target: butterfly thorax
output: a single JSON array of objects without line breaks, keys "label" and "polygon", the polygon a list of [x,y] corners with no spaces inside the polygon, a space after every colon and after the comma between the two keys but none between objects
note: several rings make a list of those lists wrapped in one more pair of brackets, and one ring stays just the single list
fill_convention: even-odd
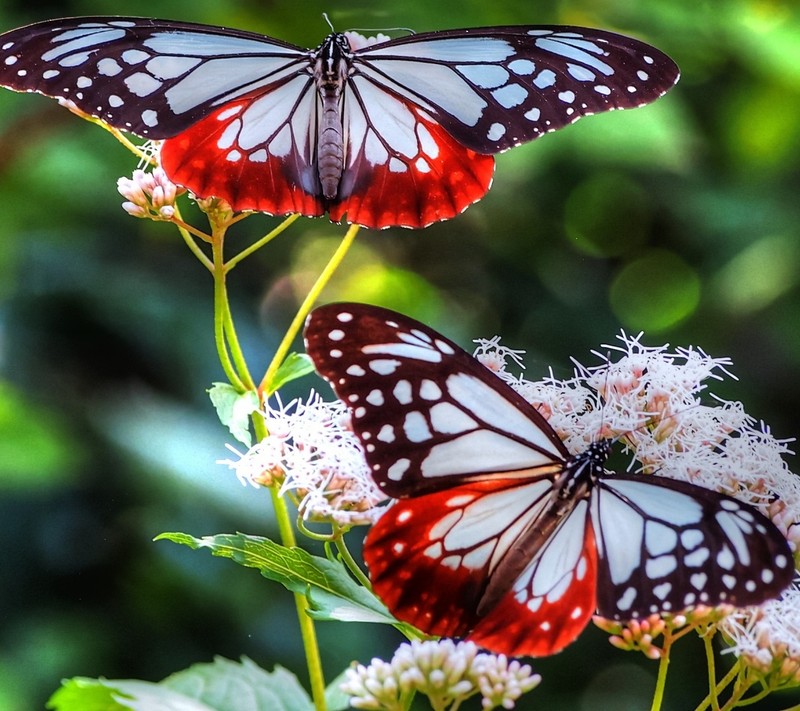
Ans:
[{"label": "butterfly thorax", "polygon": [[557,482],[557,499],[570,502],[570,508],[574,505],[574,501],[578,498],[587,497],[599,475],[603,473],[605,464],[611,452],[611,440],[602,439],[591,443],[586,450],[568,460],[561,477],[561,481]]},{"label": "butterfly thorax", "polygon": [[317,51],[314,69],[314,77],[322,105],[317,147],[318,159],[318,172],[325,199],[334,199],[337,195],[344,164],[344,151],[343,126],[340,105],[340,98],[348,76],[350,65],[350,44],[343,34],[330,34]]}]

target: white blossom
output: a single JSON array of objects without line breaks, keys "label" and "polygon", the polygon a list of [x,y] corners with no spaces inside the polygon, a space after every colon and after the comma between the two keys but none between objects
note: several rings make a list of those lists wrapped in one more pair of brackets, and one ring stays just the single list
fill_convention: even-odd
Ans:
[{"label": "white blossom", "polygon": [[347,670],[341,690],[350,696],[350,704],[355,708],[379,711],[392,711],[403,708],[413,694],[418,693],[428,696],[437,708],[443,708],[477,694],[482,697],[482,707],[487,711],[497,708],[512,709],[520,696],[537,686],[541,679],[529,666],[501,655],[482,653],[474,643],[444,639],[437,641],[414,641],[400,645],[389,663],[374,658],[368,666],[356,665]]},{"label": "white blossom", "polygon": [[372,524],[382,510],[377,505],[386,498],[376,487],[369,473],[361,444],[350,428],[346,407],[339,401],[327,402],[313,392],[306,402],[298,399],[284,405],[277,399],[275,406],[268,404],[261,413],[269,435],[235,460],[224,461],[233,469],[242,482],[258,486],[280,483],[282,493],[295,492],[299,500],[299,510],[305,519],[333,521],[342,525]]},{"label": "white blossom", "polygon": [[175,201],[178,195],[186,191],[170,181],[162,168],[157,167],[149,172],[139,168],[134,171],[131,178],[120,177],[117,182],[118,192],[126,199],[122,206],[124,210],[133,216],[161,220],[171,220],[175,214]]}]

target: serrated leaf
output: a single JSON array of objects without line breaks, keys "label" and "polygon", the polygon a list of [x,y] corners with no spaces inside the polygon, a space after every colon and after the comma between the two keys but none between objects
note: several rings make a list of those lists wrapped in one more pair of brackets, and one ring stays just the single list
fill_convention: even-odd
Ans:
[{"label": "serrated leaf", "polygon": [[287,548],[266,538],[241,534],[221,534],[199,538],[182,533],[165,533],[158,536],[155,540],[166,539],[195,549],[208,548],[213,555],[230,558],[242,565],[258,569],[264,577],[280,583],[294,593],[308,594],[312,607],[309,614],[319,620],[357,621],[390,624],[398,623],[379,599],[370,591],[355,582],[340,562],[312,555],[297,547]]},{"label": "serrated leaf", "polygon": [[307,354],[290,353],[275,373],[268,386],[267,394],[271,395],[289,382],[315,371],[314,363]]},{"label": "serrated leaf", "polygon": [[282,667],[276,666],[273,672],[267,672],[247,657],[243,657],[240,663],[217,656],[213,663],[196,664],[188,669],[172,675],[162,682],[166,687],[190,697],[197,698],[216,711],[313,711],[313,702],[294,674]]},{"label": "serrated leaf", "polygon": [[160,711],[218,711],[191,697],[171,690],[160,684],[138,680],[123,680],[89,679],[80,677],[65,681],[62,687],[54,693],[48,702],[47,707],[56,711],[152,711],[156,708]]},{"label": "serrated leaf", "polygon": [[60,689],[55,692],[48,703],[48,708],[58,711],[173,711],[313,711],[313,703],[295,676],[278,665],[272,673],[263,670],[248,658],[243,658],[240,663],[218,657],[211,663],[198,664],[177,673],[158,683],[135,680],[115,680],[76,678],[65,681]]},{"label": "serrated leaf", "polygon": [[250,423],[250,415],[259,408],[259,402],[257,394],[251,390],[241,393],[228,383],[213,383],[208,393],[211,400],[223,425],[227,426],[234,438],[248,447],[252,445],[252,437],[249,429]]}]

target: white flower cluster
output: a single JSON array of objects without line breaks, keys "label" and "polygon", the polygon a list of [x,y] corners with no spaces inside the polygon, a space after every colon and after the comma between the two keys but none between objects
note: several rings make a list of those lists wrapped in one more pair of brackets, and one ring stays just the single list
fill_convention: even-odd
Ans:
[{"label": "white flower cluster", "polygon": [[171,220],[175,214],[175,199],[186,190],[175,185],[167,176],[162,168],[156,167],[150,172],[140,169],[135,170],[131,178],[120,177],[117,182],[118,191],[126,200],[122,206],[124,210],[134,217],[162,220]]},{"label": "white flower cluster", "polygon": [[284,405],[278,400],[275,407],[268,405],[262,413],[269,435],[235,461],[224,461],[234,469],[241,482],[257,485],[281,484],[281,492],[295,491],[299,500],[299,510],[305,519],[331,521],[341,525],[372,524],[381,511],[378,505],[386,497],[373,485],[360,443],[348,425],[347,409],[341,401],[325,402],[318,394],[312,393],[307,402],[295,400]]},{"label": "white flower cluster", "polygon": [[402,644],[388,663],[375,658],[368,666],[357,665],[347,670],[345,680],[341,686],[342,691],[350,696],[350,705],[355,708],[376,711],[399,711],[408,708],[411,698],[418,693],[428,696],[434,708],[443,709],[479,693],[482,698],[482,708],[486,711],[499,708],[512,709],[521,695],[529,691],[539,684],[541,677],[533,673],[531,667],[499,655],[480,653],[475,643],[444,640],[435,641],[416,641]]},{"label": "white flower cluster", "polygon": [[779,599],[768,601],[757,607],[736,610],[720,623],[720,629],[731,642],[731,651],[765,676],[772,687],[800,685],[800,579],[796,581]]},{"label": "white flower cluster", "polygon": [[648,347],[640,343],[641,334],[633,338],[623,333],[618,337],[621,345],[603,346],[609,355],[597,354],[603,362],[590,368],[577,363],[572,379],[558,380],[552,376],[533,382],[508,372],[508,359],[519,365],[520,353],[500,346],[496,339],[481,342],[475,356],[537,408],[548,419],[571,453],[583,452],[590,443],[602,437],[621,440],[634,455],[637,470],[683,480],[732,495],[757,507],[766,515],[781,519],[775,522],[800,549],[800,479],[790,471],[782,456],[790,452],[786,441],[778,440],[746,414],[741,403],[713,398],[711,405],[700,400],[708,380],[729,377],[730,360],[712,358],[696,348],[670,350],[668,346]]}]

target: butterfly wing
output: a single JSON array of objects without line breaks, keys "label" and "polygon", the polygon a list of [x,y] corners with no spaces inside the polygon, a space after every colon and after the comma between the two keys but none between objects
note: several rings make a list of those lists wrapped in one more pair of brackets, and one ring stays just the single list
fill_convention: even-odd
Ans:
[{"label": "butterfly wing", "polygon": [[[475,626],[482,606],[492,606],[489,584],[495,574],[504,575],[498,569],[509,565],[509,558],[515,558],[514,566],[521,570],[528,562],[528,553],[519,546],[520,538],[535,525],[550,500],[552,481],[548,476],[526,481],[497,474],[474,482],[396,502],[374,525],[366,538],[364,553],[374,590],[398,618],[411,623],[430,634],[463,636]],[[502,589],[504,594],[513,581],[513,576]]]},{"label": "butterfly wing", "polygon": [[550,425],[532,406],[456,344],[418,322],[388,310],[361,304],[333,304],[314,309],[305,328],[306,349],[321,374],[330,382],[339,397],[351,408],[353,427],[363,445],[375,481],[386,494],[396,498],[413,496],[480,478],[487,473],[537,469],[553,471],[561,468],[568,453]]},{"label": "butterfly wing", "polygon": [[792,555],[786,539],[772,523],[752,507],[725,495],[687,483],[666,478],[631,475],[601,476],[593,493],[591,513],[596,534],[600,561],[598,572],[598,611],[602,616],[613,619],[630,619],[664,611],[679,611],[694,605],[730,604],[739,607],[763,602],[777,595],[788,586],[794,575]]},{"label": "butterfly wing", "polygon": [[171,179],[203,197],[224,197],[236,210],[253,209],[278,214],[294,212],[320,216],[324,211],[315,164],[317,121],[317,99],[308,65],[314,62],[307,50],[254,33],[189,23],[133,18],[88,18],[46,21],[3,34],[0,40],[0,84],[18,91],[34,91],[63,100],[117,128],[146,138],[163,139],[161,162]]},{"label": "butterfly wing", "polygon": [[587,514],[588,501],[580,500],[551,535],[542,538],[543,544],[540,551],[529,559],[527,566],[515,580],[513,585],[476,625],[468,638],[490,650],[512,656],[547,656],[558,652],[575,640],[587,625],[596,608],[597,568],[598,564],[594,533]]},{"label": "butterfly wing", "polygon": [[494,162],[489,156],[562,127],[585,115],[647,104],[664,94],[679,79],[678,67],[664,53],[638,40],[605,31],[574,27],[522,26],[463,29],[414,35],[355,50],[345,106],[345,124],[348,128],[347,171],[337,200],[331,205],[331,217],[374,226],[402,225],[416,228],[455,216],[489,191]]}]

